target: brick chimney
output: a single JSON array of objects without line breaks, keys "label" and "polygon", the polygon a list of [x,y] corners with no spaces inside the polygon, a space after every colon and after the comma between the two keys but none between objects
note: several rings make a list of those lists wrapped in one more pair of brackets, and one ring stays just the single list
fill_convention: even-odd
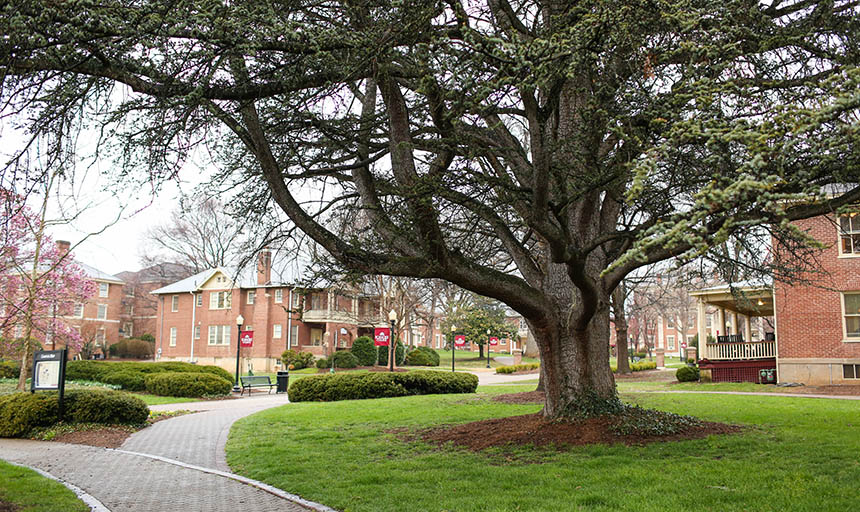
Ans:
[{"label": "brick chimney", "polygon": [[65,255],[69,252],[70,248],[70,241],[58,240],[57,239],[56,244],[58,250],[61,255]]},{"label": "brick chimney", "polygon": [[271,251],[267,249],[263,249],[258,255],[257,266],[257,285],[265,285],[271,281],[272,259]]}]

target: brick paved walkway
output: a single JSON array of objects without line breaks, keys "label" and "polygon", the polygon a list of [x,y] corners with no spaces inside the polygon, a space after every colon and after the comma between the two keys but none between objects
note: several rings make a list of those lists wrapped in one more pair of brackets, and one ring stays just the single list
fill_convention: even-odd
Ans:
[{"label": "brick paved walkway", "polygon": [[306,502],[279,490],[229,473],[224,457],[224,445],[230,426],[239,418],[267,408],[288,403],[285,395],[266,395],[232,400],[155,406],[151,409],[194,409],[200,412],[162,421],[131,436],[118,451],[80,445],[0,438],[0,459],[40,469],[87,492],[113,511],[235,512],[238,508],[258,511],[306,512],[313,509],[330,510],[323,506]]}]

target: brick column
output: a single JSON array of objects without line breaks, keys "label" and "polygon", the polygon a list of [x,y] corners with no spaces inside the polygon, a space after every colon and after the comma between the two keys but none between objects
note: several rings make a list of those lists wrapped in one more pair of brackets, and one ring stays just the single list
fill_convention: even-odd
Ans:
[{"label": "brick column", "polygon": [[657,368],[665,368],[665,350],[662,348],[655,349],[656,364]]}]

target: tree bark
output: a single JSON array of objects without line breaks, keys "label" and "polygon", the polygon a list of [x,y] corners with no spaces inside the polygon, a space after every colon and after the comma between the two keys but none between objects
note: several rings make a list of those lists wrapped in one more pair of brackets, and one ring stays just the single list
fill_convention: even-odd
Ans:
[{"label": "tree bark", "polygon": [[628,346],[627,342],[628,332],[628,325],[626,317],[625,308],[626,290],[623,282],[616,287],[612,294],[612,307],[616,333],[617,367],[617,373],[622,374],[627,374],[631,373],[628,357]]}]

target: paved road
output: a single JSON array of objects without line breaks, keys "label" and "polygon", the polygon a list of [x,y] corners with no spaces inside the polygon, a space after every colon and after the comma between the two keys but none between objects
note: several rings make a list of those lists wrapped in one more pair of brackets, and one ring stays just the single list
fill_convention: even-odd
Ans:
[{"label": "paved road", "polygon": [[162,421],[131,436],[118,451],[80,445],[22,440],[0,439],[0,458],[45,471],[84,490],[114,512],[124,511],[231,512],[238,510],[304,512],[315,509],[320,511],[331,510],[321,505],[307,502],[296,496],[230,473],[226,465],[223,447],[231,424],[239,418],[267,408],[288,403],[285,395],[265,395],[232,400],[152,406],[152,410],[193,409],[200,412]]}]

